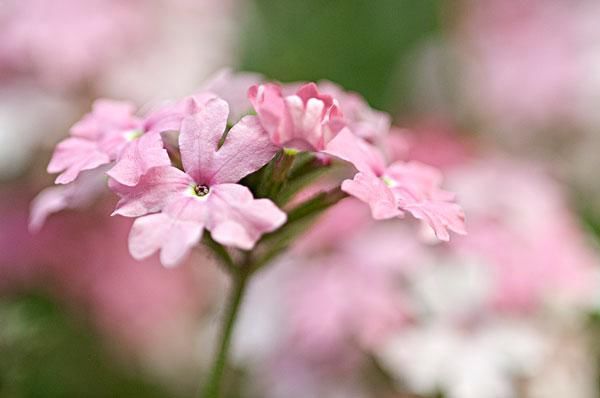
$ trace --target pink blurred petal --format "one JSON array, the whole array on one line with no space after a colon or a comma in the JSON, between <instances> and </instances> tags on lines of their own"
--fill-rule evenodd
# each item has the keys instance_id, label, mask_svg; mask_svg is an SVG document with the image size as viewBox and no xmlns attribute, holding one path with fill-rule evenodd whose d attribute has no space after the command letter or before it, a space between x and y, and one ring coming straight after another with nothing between
<instances>
[{"instance_id":1,"label":"pink blurred petal","mask_svg":"<svg viewBox=\"0 0 600 398\"><path fill-rule=\"evenodd\" d=\"M31 203L29 219L29 232L34 233L39 232L49 215L70 208L70 209L83 207L87 205L96 198L105 189L106 183L106 178L104 174L104 169L100 169L87 171L82 173L71 183L59 186L49 187L41 191Z\"/></svg>"},{"instance_id":2,"label":"pink blurred petal","mask_svg":"<svg viewBox=\"0 0 600 398\"><path fill-rule=\"evenodd\" d=\"M252 107L247 95L248 88L261 82L263 78L260 74L245 72L236 72L229 68L224 68L218 71L203 84L201 88L204 91L210 92L215 94L226 101L230 106L229 122L233 124L240 120L242 117L250 112Z\"/></svg>"}]
</instances>

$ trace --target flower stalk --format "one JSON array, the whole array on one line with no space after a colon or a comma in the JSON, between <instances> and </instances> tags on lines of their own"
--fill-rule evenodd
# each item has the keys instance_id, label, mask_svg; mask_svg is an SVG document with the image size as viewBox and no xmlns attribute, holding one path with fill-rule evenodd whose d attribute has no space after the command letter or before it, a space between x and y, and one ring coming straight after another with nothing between
<instances>
[{"instance_id":1,"label":"flower stalk","mask_svg":"<svg viewBox=\"0 0 600 398\"><path fill-rule=\"evenodd\" d=\"M235 325L251 274L249 264L245 263L232 273L232 286L227 306L217 352L209 374L208 380L201 392L200 398L221 398L223 380L231 347L231 342Z\"/></svg>"}]
</instances>

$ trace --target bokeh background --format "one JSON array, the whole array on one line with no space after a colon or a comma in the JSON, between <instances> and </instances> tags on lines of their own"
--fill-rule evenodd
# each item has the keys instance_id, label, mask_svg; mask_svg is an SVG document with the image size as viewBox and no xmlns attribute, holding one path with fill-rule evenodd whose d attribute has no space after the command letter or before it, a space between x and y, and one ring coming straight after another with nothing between
<instances>
[{"instance_id":1,"label":"bokeh background","mask_svg":"<svg viewBox=\"0 0 600 398\"><path fill-rule=\"evenodd\" d=\"M444 170L447 189L455 191L467 214L469 235L446 244L424 243L418 228L403 221L374 226L365 220L364 209L348 199L324 216L293 252L255 280L235 337L233 366L228 371L228 397L316 398L343 397L425 398L596 397L600 395L600 286L599 281L600 193L600 4L595 0L300 0L0 0L0 397L193 397L210 359L227 281L207 254L200 249L183 265L170 271L161 267L155 257L138 263L128 255L126 241L131 221L109 216L116 199L101 191L81 208L52 215L37 235L27 232L29 208L35 195L54 181L45 171L53 147L97 97L134 100L142 109L152 103L193 93L223 67L258 73L281 82L330 80L363 96L372 107L391 114L399 142L393 156L430 163ZM344 241L331 238L344 231Z\"/></svg>"}]
</instances>

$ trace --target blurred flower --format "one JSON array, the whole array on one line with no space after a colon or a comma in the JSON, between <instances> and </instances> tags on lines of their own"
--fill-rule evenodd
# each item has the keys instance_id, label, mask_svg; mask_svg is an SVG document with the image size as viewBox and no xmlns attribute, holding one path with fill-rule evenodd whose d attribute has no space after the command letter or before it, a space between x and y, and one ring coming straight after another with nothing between
<instances>
[{"instance_id":1,"label":"blurred flower","mask_svg":"<svg viewBox=\"0 0 600 398\"><path fill-rule=\"evenodd\" d=\"M136 44L149 26L146 25L148 8L145 3L135 0L116 1L112 0L92 0L83 2L75 0L58 0L51 3L41 0L16 1L10 0L3 3L0 12L0 77L13 74L26 77L31 76L43 84L60 90L80 84L95 75L114 59L123 55Z\"/></svg>"}]
</instances>

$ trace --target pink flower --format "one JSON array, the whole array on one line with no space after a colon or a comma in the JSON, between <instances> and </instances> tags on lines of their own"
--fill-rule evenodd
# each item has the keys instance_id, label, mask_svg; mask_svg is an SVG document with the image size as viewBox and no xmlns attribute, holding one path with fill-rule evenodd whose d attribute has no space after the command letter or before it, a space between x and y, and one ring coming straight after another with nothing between
<instances>
[{"instance_id":1,"label":"pink flower","mask_svg":"<svg viewBox=\"0 0 600 398\"><path fill-rule=\"evenodd\" d=\"M183 171L171 166L160 166L149 169L134 187L121 184L110 184L112 188L121 198L114 213L129 217L138 217L132 228L129 244L132 255L139 260L161 250L161 261L165 266L176 265L200 239L204 229L208 229L215 240L222 244L247 250L251 249L262 234L275 230L285 222L287 216L268 199L254 199L249 189L236 183L245 176L257 170L272 159L277 151L255 116L246 116L230 130L222 146L218 146L226 127L229 110L226 102L216 97L208 101L198 113L183 120L179 140Z\"/></svg>"},{"instance_id":2,"label":"pink flower","mask_svg":"<svg viewBox=\"0 0 600 398\"><path fill-rule=\"evenodd\" d=\"M314 83L302 85L294 95L283 96L281 87L276 84L270 83L261 85L254 85L248 90L248 95L261 123L269 135L272 142L279 147L299 150L322 151L326 145L339 131L343 127L342 114L335 100L330 95L322 94Z\"/></svg>"},{"instance_id":3,"label":"pink flower","mask_svg":"<svg viewBox=\"0 0 600 398\"><path fill-rule=\"evenodd\" d=\"M210 92L225 100L229 105L230 109L229 120L230 123L235 123L250 112L252 107L247 95L248 87L258 84L265 79L257 73L245 72L237 72L229 68L221 68L201 86L201 91Z\"/></svg>"},{"instance_id":4,"label":"pink flower","mask_svg":"<svg viewBox=\"0 0 600 398\"><path fill-rule=\"evenodd\" d=\"M124 185L134 186L142 174L151 167L171 164L159 133L169 131L178 131L185 116L195 113L210 99L215 97L211 94L200 94L175 103L166 105L150 113L143 119L135 116L132 105L126 102L99 100L94 103L92 112L86 115L70 129L71 136L58 144L48 167L50 173L60 173L55 182L59 184L65 184L74 181L81 171L94 169L102 165L117 161L116 165L106 173L113 179Z\"/></svg>"},{"instance_id":5,"label":"pink flower","mask_svg":"<svg viewBox=\"0 0 600 398\"><path fill-rule=\"evenodd\" d=\"M468 237L456 240L452 247L469 258L475 258L489 267L493 282L492 303L497 309L515 312L539 309L542 304L555 303L581 304L590 303L593 296L596 264L595 254L588 245L587 238L568 207L561 187L537 163L521 162L510 159L487 156L484 161L478 160L467 163L449 173L449 183L453 190L460 193L464 205L470 215L470 228L472 232ZM501 190L496 184L501 178L502 182Z\"/></svg>"},{"instance_id":6,"label":"pink flower","mask_svg":"<svg viewBox=\"0 0 600 398\"><path fill-rule=\"evenodd\" d=\"M355 135L372 142L377 141L387 135L391 128L391 118L389 114L371 108L365 100L360 94L353 92L348 92L338 85L329 81L320 81L318 84L319 89L326 94L330 95L339 101L339 106L345 117L348 126Z\"/></svg>"},{"instance_id":7,"label":"pink flower","mask_svg":"<svg viewBox=\"0 0 600 398\"><path fill-rule=\"evenodd\" d=\"M460 234L465 234L464 214L461 208L453 201L455 195L439 188L442 178L437 169L417 162L395 162L387 167L380 152L374 147L351 133L349 129L343 129L329 144L325 152L351 163L359 170L352 180L345 180L342 184L342 190L369 204L374 219L386 219L403 216L406 210L416 218L427 222L433 229L438 238L445 241L449 240L448 229Z\"/></svg>"},{"instance_id":8,"label":"pink flower","mask_svg":"<svg viewBox=\"0 0 600 398\"><path fill-rule=\"evenodd\" d=\"M163 147L163 143L160 133L171 131L180 131L183 119L187 116L197 113L210 99L215 98L215 95L208 93L201 93L173 103L167 104L151 112L145 118L140 131L135 132L134 138L124 142L116 163L107 173L116 182L129 186L133 186L137 184L141 175L151 168L157 166L167 166L171 163L166 151Z\"/></svg>"},{"instance_id":9,"label":"pink flower","mask_svg":"<svg viewBox=\"0 0 600 398\"><path fill-rule=\"evenodd\" d=\"M76 180L68 184L48 187L41 191L34 199L31 203L29 221L29 232L36 233L40 231L48 216L55 213L63 210L83 207L91 203L100 196L105 187L106 182L105 173L106 169L101 167L100 168L83 172Z\"/></svg>"},{"instance_id":10,"label":"pink flower","mask_svg":"<svg viewBox=\"0 0 600 398\"><path fill-rule=\"evenodd\" d=\"M56 183L61 184L69 183L75 180L81 171L94 169L115 160L121 148L127 141L129 136L133 135L141 127L142 121L133 115L133 107L130 103L106 100L98 100L94 103L92 112L86 115L70 129L71 136L58 144L47 168L49 173L62 173L56 178Z\"/></svg>"}]
</instances>

